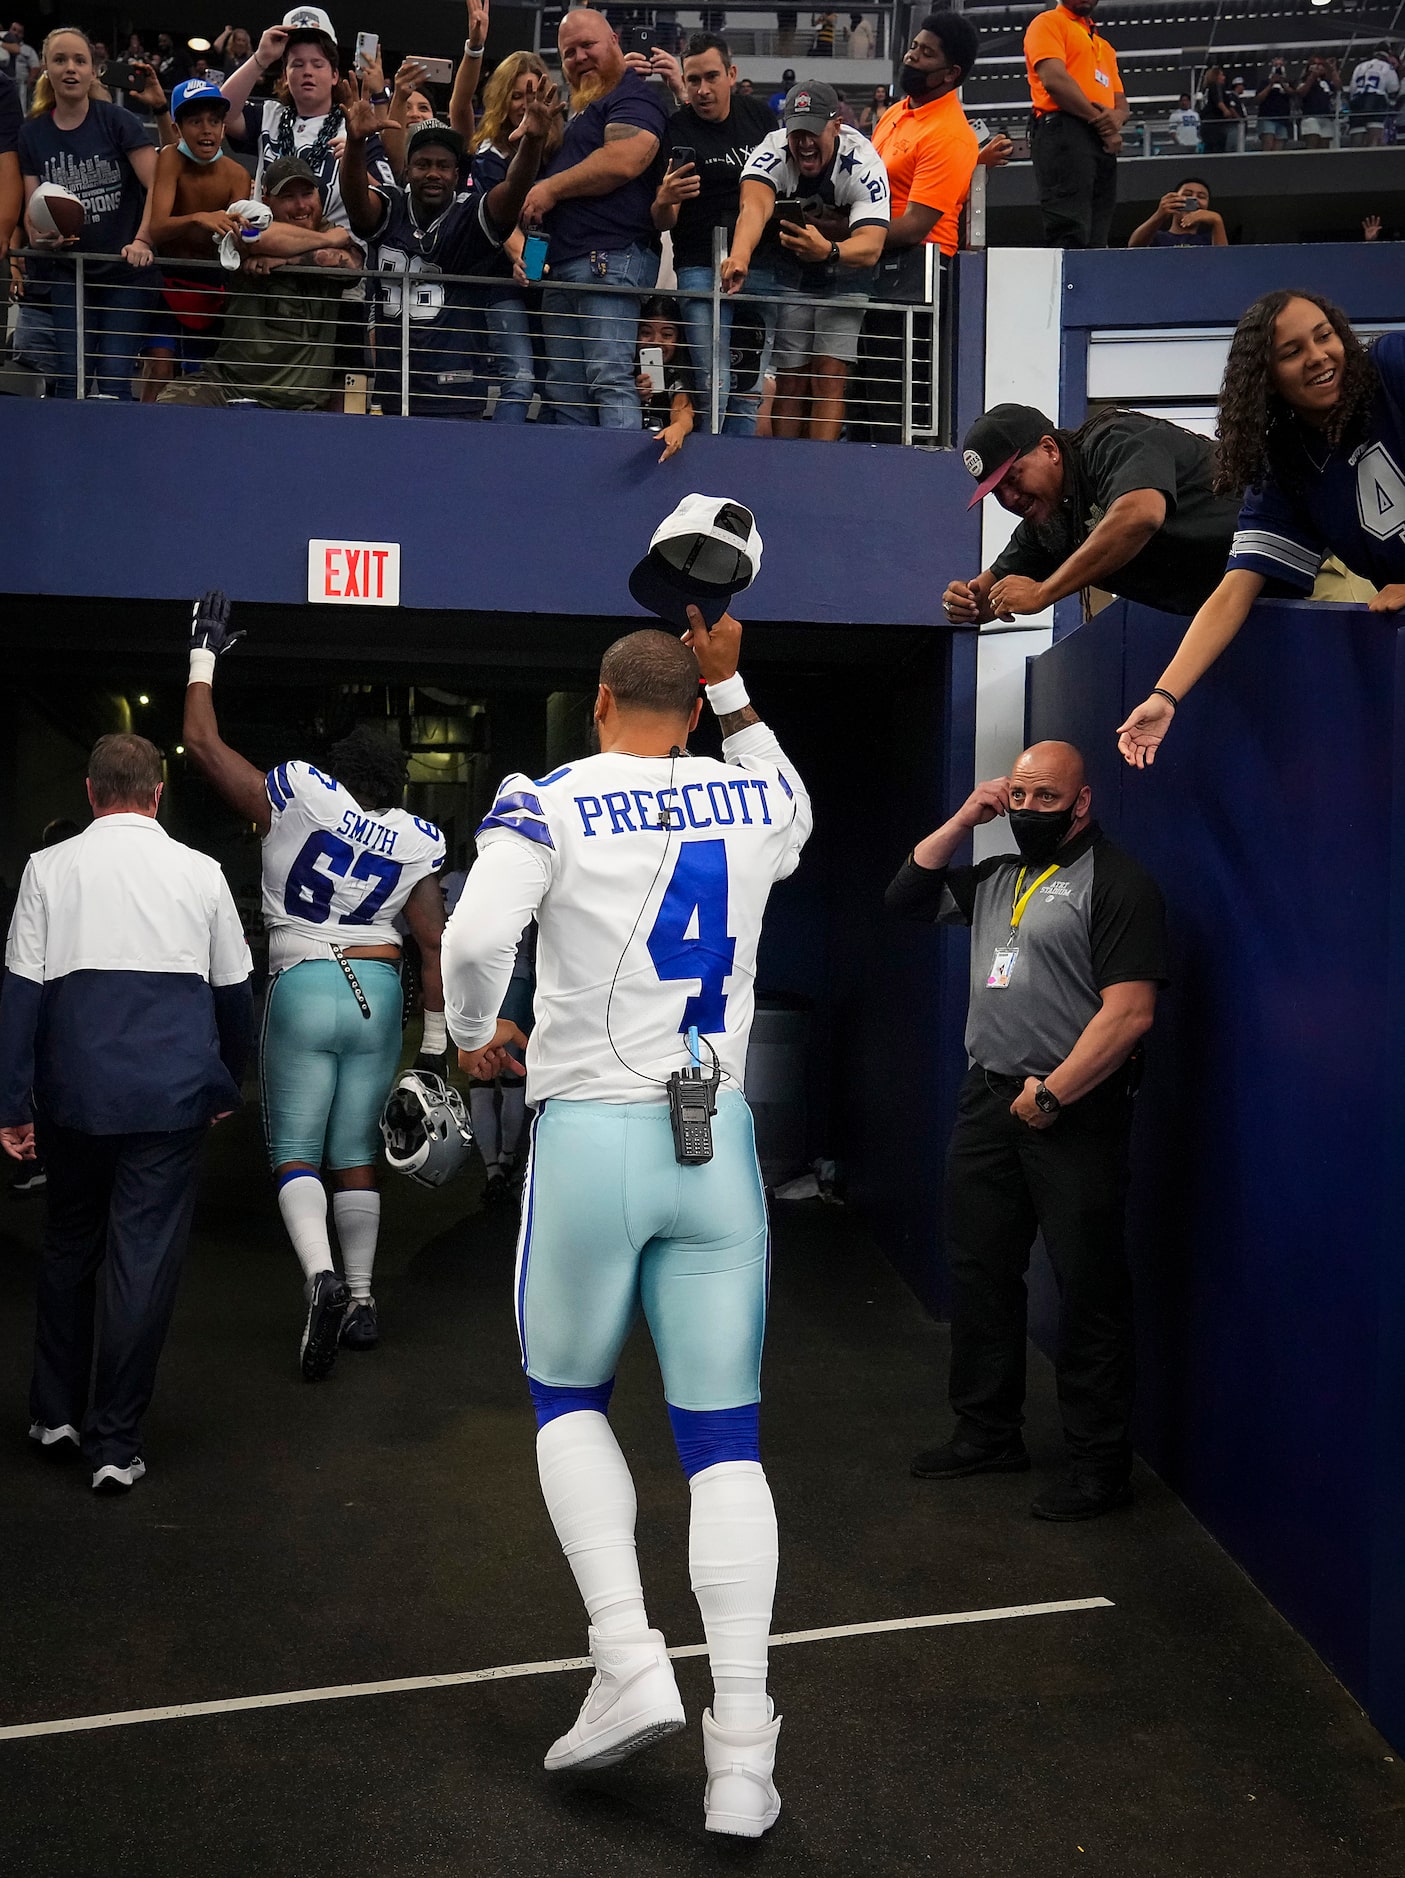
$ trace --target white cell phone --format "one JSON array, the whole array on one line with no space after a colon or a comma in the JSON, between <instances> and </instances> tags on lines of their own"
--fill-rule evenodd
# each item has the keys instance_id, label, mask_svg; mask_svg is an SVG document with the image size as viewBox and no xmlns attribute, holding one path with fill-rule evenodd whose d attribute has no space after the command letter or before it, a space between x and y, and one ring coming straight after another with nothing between
<instances>
[{"instance_id":1,"label":"white cell phone","mask_svg":"<svg viewBox=\"0 0 1405 1878\"><path fill-rule=\"evenodd\" d=\"M649 375L653 384L655 393L662 389L664 365L662 348L657 346L646 346L639 349L639 373Z\"/></svg>"},{"instance_id":2,"label":"white cell phone","mask_svg":"<svg viewBox=\"0 0 1405 1878\"><path fill-rule=\"evenodd\" d=\"M451 84L454 74L453 62L447 59L424 57L417 55L409 55L412 60L423 68L426 81L437 84Z\"/></svg>"},{"instance_id":3,"label":"white cell phone","mask_svg":"<svg viewBox=\"0 0 1405 1878\"><path fill-rule=\"evenodd\" d=\"M362 69L378 59L380 43L378 34L371 32L358 32L355 55L357 67Z\"/></svg>"}]
</instances>

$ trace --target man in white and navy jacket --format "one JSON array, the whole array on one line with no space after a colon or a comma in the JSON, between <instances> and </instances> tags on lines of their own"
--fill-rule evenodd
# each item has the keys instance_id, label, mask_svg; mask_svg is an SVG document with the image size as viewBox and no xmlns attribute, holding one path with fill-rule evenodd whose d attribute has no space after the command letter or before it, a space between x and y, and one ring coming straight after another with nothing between
<instances>
[{"instance_id":1,"label":"man in white and navy jacket","mask_svg":"<svg viewBox=\"0 0 1405 1878\"><path fill-rule=\"evenodd\" d=\"M17 1160L33 1158L37 1143L47 1170L48 1219L39 1284L30 1435L47 1455L86 1454L95 1491L125 1491L144 1473L139 1425L151 1395L190 1231L201 1142L210 1124L235 1110L253 1035L250 955L228 885L216 861L170 839L155 819L163 787L161 754L143 737L115 734L98 740L89 761L87 789L95 820L82 834L30 857L10 925L0 1006L0 1145ZM98 1272L104 1264L104 1322L90 1395Z\"/></svg>"}]
</instances>

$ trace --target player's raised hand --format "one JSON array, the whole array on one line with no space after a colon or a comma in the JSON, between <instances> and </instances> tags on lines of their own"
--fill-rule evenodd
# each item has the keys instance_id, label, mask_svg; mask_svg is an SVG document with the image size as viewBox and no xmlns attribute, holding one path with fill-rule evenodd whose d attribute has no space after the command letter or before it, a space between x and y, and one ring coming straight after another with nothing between
<instances>
[{"instance_id":1,"label":"player's raised hand","mask_svg":"<svg viewBox=\"0 0 1405 1878\"><path fill-rule=\"evenodd\" d=\"M525 1051L529 1040L510 1019L498 1018L493 1041L478 1050L459 1050L458 1057L460 1068L475 1081L491 1081L501 1074L526 1075L525 1066L510 1054L509 1044Z\"/></svg>"},{"instance_id":2,"label":"player's raised hand","mask_svg":"<svg viewBox=\"0 0 1405 1878\"><path fill-rule=\"evenodd\" d=\"M690 626L682 641L694 651L705 684L716 684L734 676L738 668L742 625L727 612L709 630L699 609L690 605L687 609Z\"/></svg>"},{"instance_id":3,"label":"player's raised hand","mask_svg":"<svg viewBox=\"0 0 1405 1878\"><path fill-rule=\"evenodd\" d=\"M240 639L246 636L244 632L233 630L231 626L232 603L221 590L210 590L194 603L190 633L190 649L204 649L213 652L217 657L226 652Z\"/></svg>"},{"instance_id":4,"label":"player's raised hand","mask_svg":"<svg viewBox=\"0 0 1405 1878\"><path fill-rule=\"evenodd\" d=\"M1130 714L1118 731L1118 748L1129 766L1143 768L1151 766L1174 716L1176 707L1167 699L1153 693Z\"/></svg>"}]
</instances>

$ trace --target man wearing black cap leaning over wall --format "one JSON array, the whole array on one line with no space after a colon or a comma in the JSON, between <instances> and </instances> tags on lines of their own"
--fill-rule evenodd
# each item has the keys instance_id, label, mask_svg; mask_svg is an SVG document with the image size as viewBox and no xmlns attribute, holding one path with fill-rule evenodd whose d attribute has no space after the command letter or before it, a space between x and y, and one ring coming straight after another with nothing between
<instances>
[{"instance_id":1,"label":"man wearing black cap leaning over wall","mask_svg":"<svg viewBox=\"0 0 1405 1878\"><path fill-rule=\"evenodd\" d=\"M1081 753L1065 742L1044 742L1024 751L1008 776L982 783L948 821L918 844L888 889L888 909L913 919L970 926L970 991L965 1041L970 1063L947 1156L946 1247L951 1283L950 1399L957 1425L948 1443L917 1455L911 1470L920 1478L941 1479L1030 1468L1021 1433L1025 1392L1026 1268L1036 1232L1042 1232L1058 1284L1060 1305L1055 1371L1071 1474L1032 1503L1034 1516L1063 1522L1095 1517L1129 1500L1134 1359L1131 1281L1123 1245L1132 1100L1141 1038L1151 1026L1158 987L1167 976L1164 912L1159 888L1134 860L1106 839L1092 818ZM973 829L1005 815L1016 850L962 868L949 865Z\"/></svg>"},{"instance_id":2,"label":"man wearing black cap leaning over wall","mask_svg":"<svg viewBox=\"0 0 1405 1878\"><path fill-rule=\"evenodd\" d=\"M990 568L970 580L953 579L943 595L944 614L953 624L973 624L1039 612L1063 597L1094 587L1176 614L1192 616L1221 580L1237 518L1237 500L1213 493L1214 447L1211 441L1160 419L1117 410L1102 412L1075 431L1061 430L1034 407L1008 403L995 406L972 425L964 441L964 463L978 483L970 507L989 494L1020 519L1020 526Z\"/></svg>"}]
</instances>

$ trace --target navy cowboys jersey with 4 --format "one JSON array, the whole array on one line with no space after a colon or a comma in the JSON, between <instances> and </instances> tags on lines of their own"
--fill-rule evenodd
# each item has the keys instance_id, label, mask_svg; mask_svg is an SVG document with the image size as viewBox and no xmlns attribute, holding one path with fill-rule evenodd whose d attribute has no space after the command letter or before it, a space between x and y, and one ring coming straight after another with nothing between
<instances>
[{"instance_id":1,"label":"navy cowboys jersey with 4","mask_svg":"<svg viewBox=\"0 0 1405 1878\"><path fill-rule=\"evenodd\" d=\"M1391 333L1376 341L1371 352L1381 385L1367 419L1365 437L1353 448L1332 450L1323 463L1313 454L1305 432L1298 446L1295 487L1287 490L1274 481L1246 493L1227 565L1229 570L1246 569L1302 593L1311 593L1323 559L1335 553L1351 571L1380 587L1405 581L1405 333Z\"/></svg>"},{"instance_id":2,"label":"navy cowboys jersey with 4","mask_svg":"<svg viewBox=\"0 0 1405 1878\"><path fill-rule=\"evenodd\" d=\"M491 289L448 283L435 277L444 274L488 274L507 231L496 229L488 212L488 194L473 185L459 194L433 221L421 225L408 192L396 186L378 191L385 207L374 236L376 263L395 277L382 281L377 319L378 388L383 399L399 398L403 296L408 295L411 359L410 388L412 413L419 415L482 417L487 393L488 330L484 306Z\"/></svg>"}]
</instances>

